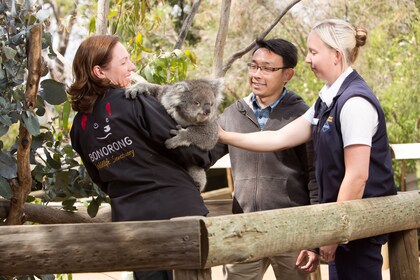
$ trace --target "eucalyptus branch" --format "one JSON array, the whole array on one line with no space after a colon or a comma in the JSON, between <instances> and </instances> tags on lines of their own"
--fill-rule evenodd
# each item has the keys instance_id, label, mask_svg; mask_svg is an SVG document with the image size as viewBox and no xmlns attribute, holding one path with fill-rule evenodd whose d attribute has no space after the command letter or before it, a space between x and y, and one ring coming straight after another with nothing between
<instances>
[{"instance_id":1,"label":"eucalyptus branch","mask_svg":"<svg viewBox=\"0 0 420 280\"><path fill-rule=\"evenodd\" d=\"M228 59L226 64L223 66L223 70L222 71L224 76L229 68L231 68L232 64L255 47L256 41L254 41L241 50L235 53ZM257 38L257 40L260 39L264 39L269 33L279 22L290 9L299 2L302 0L294 0L284 9L270 25L267 29L262 32Z\"/></svg>"},{"instance_id":2,"label":"eucalyptus branch","mask_svg":"<svg viewBox=\"0 0 420 280\"><path fill-rule=\"evenodd\" d=\"M187 33L191 26L194 18L199 7L201 3L201 0L195 0L194 4L193 2L192 8L190 13L184 21L177 40L176 44L174 45L174 49L180 49L182 46L184 42L187 35Z\"/></svg>"}]
</instances>

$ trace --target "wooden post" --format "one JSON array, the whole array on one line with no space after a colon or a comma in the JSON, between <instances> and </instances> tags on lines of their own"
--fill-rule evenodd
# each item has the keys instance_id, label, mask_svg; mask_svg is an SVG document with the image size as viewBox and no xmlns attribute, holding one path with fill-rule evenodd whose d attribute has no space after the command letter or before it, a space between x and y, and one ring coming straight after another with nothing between
<instances>
[{"instance_id":1,"label":"wooden post","mask_svg":"<svg viewBox=\"0 0 420 280\"><path fill-rule=\"evenodd\" d=\"M320 265L321 267L321 263L320 262L317 268L315 272L314 270L314 272L310 274L310 280L322 280Z\"/></svg>"},{"instance_id":2,"label":"wooden post","mask_svg":"<svg viewBox=\"0 0 420 280\"><path fill-rule=\"evenodd\" d=\"M6 226L0 227L0 253L1 257L0 266L0 275L23 275L84 272L149 270L166 269L187 269L198 268L202 267L201 250L201 226L199 220L188 220L155 221L133 222L120 222L97 224L70 224L48 225L18 226Z\"/></svg>"},{"instance_id":3,"label":"wooden post","mask_svg":"<svg viewBox=\"0 0 420 280\"><path fill-rule=\"evenodd\" d=\"M420 279L419 264L419 260L418 239L417 228L409 230L391 233L389 237L389 243L388 245L389 249L390 271L390 278L393 280L416 280Z\"/></svg>"},{"instance_id":4,"label":"wooden post","mask_svg":"<svg viewBox=\"0 0 420 280\"><path fill-rule=\"evenodd\" d=\"M406 191L405 182L405 162L404 158L401 162L401 191Z\"/></svg>"}]
</instances>

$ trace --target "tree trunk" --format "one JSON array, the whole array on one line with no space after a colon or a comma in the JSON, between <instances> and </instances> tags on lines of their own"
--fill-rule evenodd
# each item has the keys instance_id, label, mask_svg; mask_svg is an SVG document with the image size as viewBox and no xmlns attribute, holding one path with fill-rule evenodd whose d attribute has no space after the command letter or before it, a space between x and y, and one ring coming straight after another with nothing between
<instances>
[{"instance_id":1,"label":"tree trunk","mask_svg":"<svg viewBox=\"0 0 420 280\"><path fill-rule=\"evenodd\" d=\"M107 24L108 20L107 19L109 12L109 0L98 0L98 8L96 20L96 34L100 35L104 35L108 33L107 28Z\"/></svg>"},{"instance_id":2,"label":"tree trunk","mask_svg":"<svg viewBox=\"0 0 420 280\"><path fill-rule=\"evenodd\" d=\"M221 9L219 29L217 34L214 51L213 62L213 75L215 78L224 77L223 66L223 58L225 45L229 26L230 11L231 5L231 0L223 0L222 2Z\"/></svg>"},{"instance_id":3,"label":"tree trunk","mask_svg":"<svg viewBox=\"0 0 420 280\"><path fill-rule=\"evenodd\" d=\"M16 225L21 224L25 221L23 208L26 201L27 197L31 190L32 182L29 154L32 140L32 137L21 120L19 130L19 135L17 153L17 162L18 178L10 181L13 193L13 196L10 201L10 210L6 222L7 225ZM36 96L37 96L42 69L41 70L42 32L42 25L38 24L30 30L27 48L28 66L28 77L25 94L24 111L32 111L36 105Z\"/></svg>"}]
</instances>

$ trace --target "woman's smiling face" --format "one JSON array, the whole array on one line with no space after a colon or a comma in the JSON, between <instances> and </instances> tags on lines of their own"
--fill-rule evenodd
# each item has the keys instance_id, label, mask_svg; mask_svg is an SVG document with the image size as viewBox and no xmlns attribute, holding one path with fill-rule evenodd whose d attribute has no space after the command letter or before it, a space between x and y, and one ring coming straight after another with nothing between
<instances>
[{"instance_id":1,"label":"woman's smiling face","mask_svg":"<svg viewBox=\"0 0 420 280\"><path fill-rule=\"evenodd\" d=\"M123 45L119 41L112 50L112 58L110 62L106 68L101 69L103 73L110 81L113 84L123 88L128 87L131 83L131 74L135 69L135 65L131 62L129 53Z\"/></svg>"}]
</instances>

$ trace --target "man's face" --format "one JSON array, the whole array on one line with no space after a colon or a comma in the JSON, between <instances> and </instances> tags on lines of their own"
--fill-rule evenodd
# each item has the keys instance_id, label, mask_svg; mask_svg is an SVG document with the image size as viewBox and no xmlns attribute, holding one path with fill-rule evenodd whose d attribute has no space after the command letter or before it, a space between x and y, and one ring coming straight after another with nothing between
<instances>
[{"instance_id":1,"label":"man's face","mask_svg":"<svg viewBox=\"0 0 420 280\"><path fill-rule=\"evenodd\" d=\"M293 69L281 69L274 71L270 71L271 68L279 68L284 66L282 57L265 48L257 49L253 55L251 63L258 66L258 69L248 71L248 79L253 92L259 99L269 99L274 101L282 94L285 84L290 80L293 75ZM266 67L266 69L260 67Z\"/></svg>"}]
</instances>

